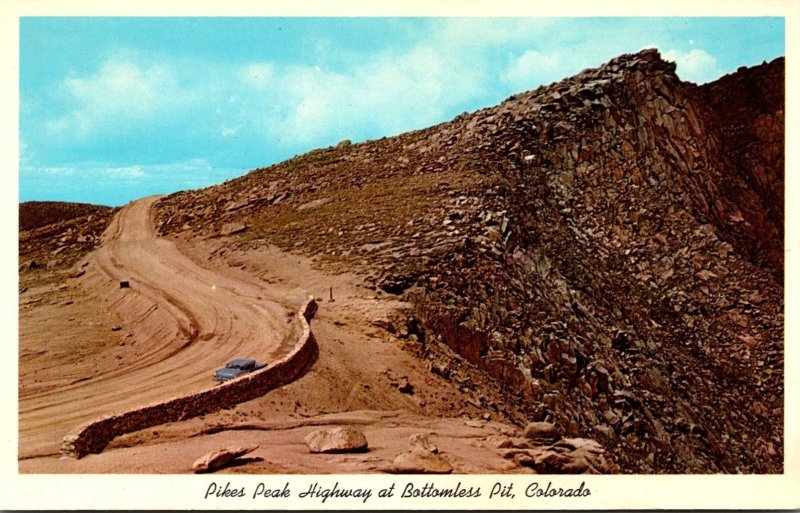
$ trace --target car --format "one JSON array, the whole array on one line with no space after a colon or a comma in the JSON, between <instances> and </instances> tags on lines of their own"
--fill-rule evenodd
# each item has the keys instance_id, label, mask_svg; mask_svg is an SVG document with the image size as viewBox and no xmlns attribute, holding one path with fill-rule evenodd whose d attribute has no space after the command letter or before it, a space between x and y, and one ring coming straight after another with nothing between
<instances>
[{"instance_id":1,"label":"car","mask_svg":"<svg viewBox=\"0 0 800 513\"><path fill-rule=\"evenodd\" d=\"M223 382L231 380L246 374L260 369L265 367L267 363L260 362L250 359L239 358L229 361L225 368L217 369L214 373L214 378L219 381Z\"/></svg>"}]
</instances>

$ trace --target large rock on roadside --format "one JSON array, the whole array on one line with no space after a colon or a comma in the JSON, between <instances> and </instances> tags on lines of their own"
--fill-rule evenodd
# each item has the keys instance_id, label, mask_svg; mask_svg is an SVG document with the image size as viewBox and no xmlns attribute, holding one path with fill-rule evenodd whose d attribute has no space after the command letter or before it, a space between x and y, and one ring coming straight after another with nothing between
<instances>
[{"instance_id":1,"label":"large rock on roadside","mask_svg":"<svg viewBox=\"0 0 800 513\"><path fill-rule=\"evenodd\" d=\"M441 456L425 450L414 449L400 454L394 459L392 466L389 471L393 473L414 474L447 474L451 473L453 469L449 462Z\"/></svg>"},{"instance_id":2,"label":"large rock on roadside","mask_svg":"<svg viewBox=\"0 0 800 513\"><path fill-rule=\"evenodd\" d=\"M305 438L305 442L311 453L348 452L359 452L367 450L368 446L367 440L362 432L354 428L348 426L324 430L319 430L309 433Z\"/></svg>"},{"instance_id":3,"label":"large rock on roadside","mask_svg":"<svg viewBox=\"0 0 800 513\"><path fill-rule=\"evenodd\" d=\"M196 460L193 464L192 468L195 473L199 473L212 472L226 465L232 461L255 450L259 446L241 446L237 447L220 449L207 454Z\"/></svg>"}]
</instances>

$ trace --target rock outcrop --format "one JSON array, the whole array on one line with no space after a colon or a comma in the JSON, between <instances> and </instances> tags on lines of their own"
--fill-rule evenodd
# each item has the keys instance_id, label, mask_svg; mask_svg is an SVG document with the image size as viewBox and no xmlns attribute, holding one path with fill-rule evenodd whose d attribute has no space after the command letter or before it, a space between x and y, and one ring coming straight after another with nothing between
<instances>
[{"instance_id":1,"label":"rock outcrop","mask_svg":"<svg viewBox=\"0 0 800 513\"><path fill-rule=\"evenodd\" d=\"M515 95L496 107L465 114L438 126L385 139L318 150L211 188L174 194L161 201L157 221L162 234L214 235L227 223L247 223L247 237L236 234L212 258L227 259L231 253L269 244L318 257L316 264L331 272L363 272L366 285L381 293L401 296L414 305L392 329L438 374L479 399L478 381L465 377L474 370L504 385L506 398L484 406L495 415L556 423L567 437L596 439L624 472L689 473L783 472L783 59L738 72L702 87L681 81L656 50L622 56L560 82Z\"/></svg>"},{"instance_id":2,"label":"rock outcrop","mask_svg":"<svg viewBox=\"0 0 800 513\"><path fill-rule=\"evenodd\" d=\"M506 458L512 458L521 465L532 468L538 473L543 474L601 474L608 473L610 469L605 457L605 450L594 440L579 438L565 438L551 445L544 446L532 445L526 448L518 448L509 450L506 454Z\"/></svg>"},{"instance_id":3,"label":"rock outcrop","mask_svg":"<svg viewBox=\"0 0 800 513\"><path fill-rule=\"evenodd\" d=\"M741 68L735 73L688 91L698 105L703 124L715 134L725 170L718 177L724 185L723 193L725 205L723 216L716 219L716 226L732 244L754 264L770 271L779 282L783 280L784 198L784 156L785 134L784 111L784 69L782 60L752 68Z\"/></svg>"}]
</instances>

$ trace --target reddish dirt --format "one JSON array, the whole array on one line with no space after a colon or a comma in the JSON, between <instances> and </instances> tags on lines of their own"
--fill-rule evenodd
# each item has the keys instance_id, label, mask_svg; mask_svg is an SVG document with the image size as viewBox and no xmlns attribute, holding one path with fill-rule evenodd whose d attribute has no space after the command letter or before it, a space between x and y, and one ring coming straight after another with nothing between
<instances>
[{"instance_id":1,"label":"reddish dirt","mask_svg":"<svg viewBox=\"0 0 800 513\"><path fill-rule=\"evenodd\" d=\"M432 373L396 339L371 324L403 304L366 288L358 275L329 276L313 269L311 260L270 249L236 255L238 267L230 267L206 256L226 243L224 239L170 241L155 236L149 210L156 198L146 198L123 208L104 235L102 246L75 265L87 274L64 285L54 283L25 290L20 300L20 472L165 473L191 472L191 462L208 452L234 443L261 445L243 465L229 467L225 472L370 472L386 470L395 456L406 449L409 434L424 432L433 436L457 472L530 472L503 458L495 439L515 433L517 428L481 410L471 392L462 390ZM323 300L312 327L321 350L317 361L308 373L289 385L233 409L118 437L103 453L78 460L59 458L60 438L80 424L100 416L214 386L211 375L214 369L237 355L273 362L292 344L287 317L311 293ZM373 449L364 454L329 456L309 454L302 438L317 425L355 425L363 429ZM403 380L413 384L412 394L399 391ZM119 280L129 280L131 289L119 289Z\"/></svg>"}]
</instances>

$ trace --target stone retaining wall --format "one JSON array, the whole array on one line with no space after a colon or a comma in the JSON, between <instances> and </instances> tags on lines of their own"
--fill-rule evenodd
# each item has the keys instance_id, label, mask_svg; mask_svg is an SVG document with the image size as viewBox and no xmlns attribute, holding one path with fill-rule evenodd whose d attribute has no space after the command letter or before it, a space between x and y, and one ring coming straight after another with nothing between
<instances>
[{"instance_id":1,"label":"stone retaining wall","mask_svg":"<svg viewBox=\"0 0 800 513\"><path fill-rule=\"evenodd\" d=\"M292 352L280 360L262 369L210 389L97 419L76 429L62 439L61 454L78 459L90 453L100 453L115 437L165 423L179 421L233 407L237 404L256 398L295 379L316 356L317 346L309 324L317 309L315 299L309 299L299 311L297 317L301 327L301 334Z\"/></svg>"}]
</instances>

